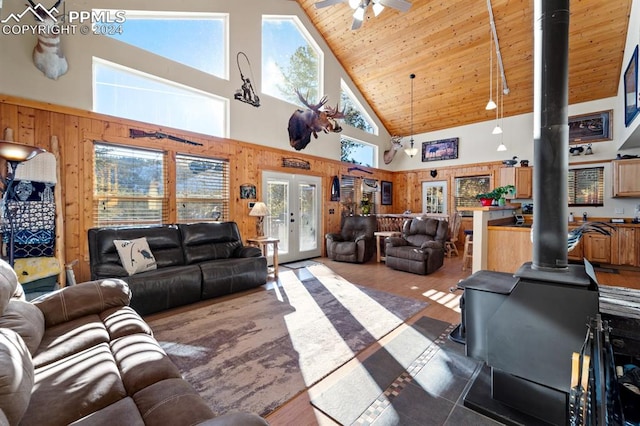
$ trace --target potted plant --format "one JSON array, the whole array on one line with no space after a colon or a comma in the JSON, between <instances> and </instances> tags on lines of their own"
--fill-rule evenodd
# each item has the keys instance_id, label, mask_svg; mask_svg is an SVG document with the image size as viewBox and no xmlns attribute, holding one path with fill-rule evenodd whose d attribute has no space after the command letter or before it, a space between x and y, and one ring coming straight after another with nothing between
<instances>
[{"instance_id":1,"label":"potted plant","mask_svg":"<svg viewBox=\"0 0 640 426\"><path fill-rule=\"evenodd\" d=\"M485 193L480 193L476 195L476 199L480 200L482 206L491 206L493 203L493 201L498 199L499 197L495 190Z\"/></svg>"},{"instance_id":2,"label":"potted plant","mask_svg":"<svg viewBox=\"0 0 640 426\"><path fill-rule=\"evenodd\" d=\"M506 195L508 194L510 195L514 195L515 191L515 186L513 185L507 185L505 186L498 187L492 192L494 192L498 195L497 199L498 201L498 205L502 206L506 205Z\"/></svg>"},{"instance_id":3,"label":"potted plant","mask_svg":"<svg viewBox=\"0 0 640 426\"><path fill-rule=\"evenodd\" d=\"M489 206L493 205L495 199L495 204L502 205L506 205L506 200L505 196L508 194L513 194L515 191L515 185L507 185L505 186L498 187L489 192L477 194L475 197L481 201L482 206Z\"/></svg>"}]
</instances>

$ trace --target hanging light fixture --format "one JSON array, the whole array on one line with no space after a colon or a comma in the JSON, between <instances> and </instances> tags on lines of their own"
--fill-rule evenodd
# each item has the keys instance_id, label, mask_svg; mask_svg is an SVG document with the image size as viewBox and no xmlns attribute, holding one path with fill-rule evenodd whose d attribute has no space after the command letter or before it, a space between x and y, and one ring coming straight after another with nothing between
<instances>
[{"instance_id":1,"label":"hanging light fixture","mask_svg":"<svg viewBox=\"0 0 640 426\"><path fill-rule=\"evenodd\" d=\"M500 118L500 137L501 139L500 144L497 149L497 151L507 151L507 147L504 143L504 134L502 130L503 125L504 113L504 94L503 92L500 98L500 109L501 113Z\"/></svg>"},{"instance_id":2,"label":"hanging light fixture","mask_svg":"<svg viewBox=\"0 0 640 426\"><path fill-rule=\"evenodd\" d=\"M410 139L410 146L404 150L407 155L411 157L415 156L419 150L414 146L413 131L413 85L414 85L413 81L415 78L415 74L410 74L411 84L411 101L410 99L411 104L410 108L411 112L410 131L411 134Z\"/></svg>"},{"instance_id":3,"label":"hanging light fixture","mask_svg":"<svg viewBox=\"0 0 640 426\"><path fill-rule=\"evenodd\" d=\"M502 128L500 127L499 116L500 108L496 108L496 125L493 130L492 134L496 135L498 134L502 134ZM499 102L501 98L498 79L499 79L499 71L497 65L496 66L496 98ZM502 97L504 96L502 93Z\"/></svg>"},{"instance_id":4,"label":"hanging light fixture","mask_svg":"<svg viewBox=\"0 0 640 426\"><path fill-rule=\"evenodd\" d=\"M493 33L490 29L490 98L485 108L487 110L492 110L497 108L497 104L493 101L492 97L493 91L492 83L493 79Z\"/></svg>"}]
</instances>

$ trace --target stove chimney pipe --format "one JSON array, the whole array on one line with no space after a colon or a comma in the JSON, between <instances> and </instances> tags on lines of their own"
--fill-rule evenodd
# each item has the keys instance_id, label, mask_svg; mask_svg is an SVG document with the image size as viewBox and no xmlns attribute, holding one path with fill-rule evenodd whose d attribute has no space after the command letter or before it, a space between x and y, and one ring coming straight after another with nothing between
<instances>
[{"instance_id":1,"label":"stove chimney pipe","mask_svg":"<svg viewBox=\"0 0 640 426\"><path fill-rule=\"evenodd\" d=\"M532 269L564 271L568 268L568 252L567 243L568 225L567 220L568 130L568 48L569 22L569 0L535 0L534 7L534 146L534 217Z\"/></svg>"}]
</instances>

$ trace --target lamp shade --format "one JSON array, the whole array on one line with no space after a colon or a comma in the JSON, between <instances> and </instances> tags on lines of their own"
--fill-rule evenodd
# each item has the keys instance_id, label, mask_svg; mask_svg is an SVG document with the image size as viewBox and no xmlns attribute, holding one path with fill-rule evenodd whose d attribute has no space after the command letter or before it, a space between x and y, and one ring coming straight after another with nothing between
<instances>
[{"instance_id":1,"label":"lamp shade","mask_svg":"<svg viewBox=\"0 0 640 426\"><path fill-rule=\"evenodd\" d=\"M256 202L251 210L249 214L251 216L265 216L268 214L268 210L266 204L263 202Z\"/></svg>"},{"instance_id":2,"label":"lamp shade","mask_svg":"<svg viewBox=\"0 0 640 426\"><path fill-rule=\"evenodd\" d=\"M15 143L6 141L0 141L0 158L3 158L8 161L15 162L21 162L29 160L37 155L41 153L46 152L44 149L34 147Z\"/></svg>"}]
</instances>

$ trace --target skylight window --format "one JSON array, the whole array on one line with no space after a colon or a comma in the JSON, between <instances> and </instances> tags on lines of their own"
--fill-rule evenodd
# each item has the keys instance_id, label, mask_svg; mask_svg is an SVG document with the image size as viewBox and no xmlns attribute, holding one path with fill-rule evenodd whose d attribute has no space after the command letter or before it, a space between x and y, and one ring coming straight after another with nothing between
<instances>
[{"instance_id":1,"label":"skylight window","mask_svg":"<svg viewBox=\"0 0 640 426\"><path fill-rule=\"evenodd\" d=\"M194 68L221 78L228 79L228 14L204 13L142 11L126 11L126 17L123 23L118 24L121 30L112 34L103 34L120 41L132 45L190 67Z\"/></svg>"},{"instance_id":2,"label":"skylight window","mask_svg":"<svg viewBox=\"0 0 640 426\"><path fill-rule=\"evenodd\" d=\"M97 112L130 119L221 137L227 137L228 119L228 100L193 88L169 81L97 58L93 58L93 110Z\"/></svg>"}]
</instances>

